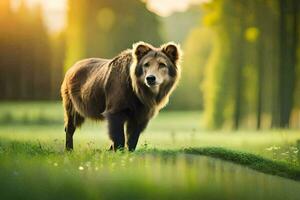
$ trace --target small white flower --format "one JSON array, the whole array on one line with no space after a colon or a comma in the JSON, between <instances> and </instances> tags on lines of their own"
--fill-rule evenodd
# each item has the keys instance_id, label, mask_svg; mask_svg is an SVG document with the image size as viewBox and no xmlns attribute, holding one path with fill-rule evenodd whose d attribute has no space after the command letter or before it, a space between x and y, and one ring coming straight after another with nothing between
<instances>
[{"instance_id":1,"label":"small white flower","mask_svg":"<svg viewBox=\"0 0 300 200\"><path fill-rule=\"evenodd\" d=\"M91 162L89 161L85 163L86 167L88 167L88 169L91 165Z\"/></svg>"},{"instance_id":2,"label":"small white flower","mask_svg":"<svg viewBox=\"0 0 300 200\"><path fill-rule=\"evenodd\" d=\"M265 149L268 151L279 150L281 148L279 147L278 147L274 145L272 146L271 146Z\"/></svg>"},{"instance_id":3,"label":"small white flower","mask_svg":"<svg viewBox=\"0 0 300 200\"><path fill-rule=\"evenodd\" d=\"M280 147L274 146L273 145L273 149L276 150L280 149Z\"/></svg>"},{"instance_id":4,"label":"small white flower","mask_svg":"<svg viewBox=\"0 0 300 200\"><path fill-rule=\"evenodd\" d=\"M287 152L283 152L283 153L280 154L284 156L288 155L288 153Z\"/></svg>"},{"instance_id":5,"label":"small white flower","mask_svg":"<svg viewBox=\"0 0 300 200\"><path fill-rule=\"evenodd\" d=\"M273 149L272 145L271 147L266 148L267 151L272 151Z\"/></svg>"},{"instance_id":6,"label":"small white flower","mask_svg":"<svg viewBox=\"0 0 300 200\"><path fill-rule=\"evenodd\" d=\"M80 171L84 170L84 167L83 166L79 166L78 168Z\"/></svg>"}]
</instances>

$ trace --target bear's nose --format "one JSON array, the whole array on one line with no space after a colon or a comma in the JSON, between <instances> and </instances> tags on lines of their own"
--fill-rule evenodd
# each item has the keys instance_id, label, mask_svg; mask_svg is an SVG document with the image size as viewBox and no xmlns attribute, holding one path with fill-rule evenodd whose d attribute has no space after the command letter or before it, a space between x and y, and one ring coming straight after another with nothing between
<instances>
[{"instance_id":1,"label":"bear's nose","mask_svg":"<svg viewBox=\"0 0 300 200\"><path fill-rule=\"evenodd\" d=\"M156 78L154 75L150 75L146 77L146 80L149 85L151 85L155 84Z\"/></svg>"}]
</instances>

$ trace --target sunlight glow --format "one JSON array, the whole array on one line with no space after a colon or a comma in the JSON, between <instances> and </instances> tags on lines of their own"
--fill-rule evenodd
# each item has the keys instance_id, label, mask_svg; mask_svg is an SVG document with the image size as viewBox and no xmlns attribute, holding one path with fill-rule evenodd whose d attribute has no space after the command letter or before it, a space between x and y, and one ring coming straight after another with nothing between
<instances>
[{"instance_id":1,"label":"sunlight glow","mask_svg":"<svg viewBox=\"0 0 300 200\"><path fill-rule=\"evenodd\" d=\"M168 0L148 0L147 3L147 8L158 15L165 17L170 15L174 12L183 12L188 9L190 5L196 5L202 3L210 2L211 0Z\"/></svg>"},{"instance_id":2,"label":"sunlight glow","mask_svg":"<svg viewBox=\"0 0 300 200\"><path fill-rule=\"evenodd\" d=\"M67 0L25 0L25 1L30 9L40 4L44 12L45 22L50 32L58 32L62 30L65 25L66 21ZM13 0L13 6L16 7L20 4L21 0Z\"/></svg>"},{"instance_id":3,"label":"sunlight glow","mask_svg":"<svg viewBox=\"0 0 300 200\"><path fill-rule=\"evenodd\" d=\"M58 32L62 30L65 26L66 22L67 0L24 0L30 8L32 8L40 4L44 12L45 22L50 32ZM170 15L174 12L183 12L188 9L191 5L195 5L211 1L212 0L155 0L141 0L146 1L148 9L153 12L160 16L166 17ZM22 0L12 0L14 8L18 6Z\"/></svg>"}]
</instances>

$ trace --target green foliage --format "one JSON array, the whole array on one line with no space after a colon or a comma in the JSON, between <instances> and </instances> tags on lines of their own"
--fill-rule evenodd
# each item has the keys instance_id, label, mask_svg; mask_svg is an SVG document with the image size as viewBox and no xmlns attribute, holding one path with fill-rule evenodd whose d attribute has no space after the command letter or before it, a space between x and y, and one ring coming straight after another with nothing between
<instances>
[{"instance_id":1,"label":"green foliage","mask_svg":"<svg viewBox=\"0 0 300 200\"><path fill-rule=\"evenodd\" d=\"M181 45L183 51L182 76L179 85L172 96L166 109L173 110L198 110L203 109L203 105L202 94L200 88L200 83L203 78L203 70L211 49L211 37L212 31L202 26L198 26L202 16L202 11L199 6L188 8L185 12L176 12L167 17L160 18L159 20L161 24L161 34L164 40L169 41L173 41ZM198 43L202 45L194 45Z\"/></svg>"},{"instance_id":2,"label":"green foliage","mask_svg":"<svg viewBox=\"0 0 300 200\"><path fill-rule=\"evenodd\" d=\"M299 118L297 118L295 113L298 113L296 105L293 100L297 94L295 78L296 66L295 55L299 46L297 46L297 40L299 33L299 21L296 17L296 13L299 12L296 1L277 1L253 0L241 1L218 0L205 4L206 14L204 18L204 23L216 33L214 47L209 61L205 67L206 73L203 83L204 105L206 126L209 128L221 128L223 127L237 129L241 127L248 128L254 128L288 127L292 118L295 125L299 127ZM286 24L290 24L290 29L286 29ZM286 17L287 12L290 12L290 18ZM294 109L294 120L291 113ZM286 41L296 41L290 43ZM287 49L290 53L286 53Z\"/></svg>"},{"instance_id":3,"label":"green foliage","mask_svg":"<svg viewBox=\"0 0 300 200\"><path fill-rule=\"evenodd\" d=\"M0 61L0 78L1 82L0 87L1 93L0 100L16 100L49 99L57 97L57 92L53 92L60 83L57 81L51 81L56 77L62 75L62 70L54 71L52 69L52 51L50 39L46 28L44 24L41 7L37 7L29 9L23 0L18 8L12 9L11 0L3 0L0 4L0 24L1 28L0 33L0 52L1 56Z\"/></svg>"},{"instance_id":4,"label":"green foliage","mask_svg":"<svg viewBox=\"0 0 300 200\"><path fill-rule=\"evenodd\" d=\"M250 27L246 29L245 32L245 36L244 36L247 41L250 42L254 42L258 39L259 35L259 31L258 28L254 27Z\"/></svg>"},{"instance_id":5,"label":"green foliage","mask_svg":"<svg viewBox=\"0 0 300 200\"><path fill-rule=\"evenodd\" d=\"M172 40L181 44L184 52L182 67L183 71L181 82L170 99L170 103L167 109L174 110L204 110L204 120L207 128L211 129L222 128L250 128L299 127L300 66L299 61L300 54L299 47L299 5L296 0L287 1L279 0L249 0L241 1L219 0L210 1L199 6L193 6L184 12L177 12L165 18L160 17L146 8L147 1L133 0L120 0L116 1L102 0L67 0L67 28L61 33L50 35L44 23L42 7L28 8L24 1L13 9L11 5L12 0L1 0L0 7L0 56L0 100L24 100L59 99L59 91L64 72L78 60L87 57L96 57L111 58L123 50L131 47L132 43L143 40L157 46L166 41ZM29 115L25 114L19 118L18 123L24 124L34 122ZM3 116L5 123L14 123L14 117L8 111ZM35 120L39 123L52 122L41 114L40 120Z\"/></svg>"},{"instance_id":6,"label":"green foliage","mask_svg":"<svg viewBox=\"0 0 300 200\"><path fill-rule=\"evenodd\" d=\"M214 33L210 30L206 28L202 27L203 28L198 27L191 30L186 39L183 45L184 56L184 60L182 64L182 75L181 80L178 87L175 91L171 99L170 104L168 107L170 109L175 109L196 110L203 109L203 98L202 91L200 85L204 78L205 71L205 67L212 50ZM195 45L196 42L202 45Z\"/></svg>"},{"instance_id":7,"label":"green foliage","mask_svg":"<svg viewBox=\"0 0 300 200\"><path fill-rule=\"evenodd\" d=\"M90 199L152 199L156 198L163 199L197 199L201 198L208 199L234 199L238 198L247 199L296 199L299 194L299 183L289 180L256 172L247 168L217 159L202 156L206 155L238 163L266 173L299 180L299 170L283 163L273 161L251 154L228 150L221 148L202 148L179 150L142 149L134 153L122 152L112 152L90 148L70 153L61 152L54 148L38 142L0 141L0 172L1 184L0 191L3 198L8 199L17 199L21 198L30 199L51 199L55 198Z\"/></svg>"},{"instance_id":8,"label":"green foliage","mask_svg":"<svg viewBox=\"0 0 300 200\"><path fill-rule=\"evenodd\" d=\"M161 44L161 38L159 34L159 23L157 18L154 14L147 10L143 2L134 0L108 1L107 0L95 1L90 0L88 1L77 0L75 1L69 1L68 24L66 33L67 37L66 68L70 67L76 61L82 58L89 57L100 57L107 58L115 56L122 51L131 47L133 43L141 40L157 45Z\"/></svg>"},{"instance_id":9,"label":"green foliage","mask_svg":"<svg viewBox=\"0 0 300 200\"><path fill-rule=\"evenodd\" d=\"M161 35L163 39L164 40L169 41L173 41L178 43L181 44L185 43L185 42L195 27L198 27L199 23L201 20L203 14L202 13L202 9L200 9L200 6L193 6L183 12L175 12L170 15L171 16L164 17L160 17L159 19L161 30Z\"/></svg>"},{"instance_id":10,"label":"green foliage","mask_svg":"<svg viewBox=\"0 0 300 200\"><path fill-rule=\"evenodd\" d=\"M204 97L204 101L205 121L206 127L210 129L222 127L227 116L225 116L225 106L227 101L228 95L230 95L228 88L229 87L228 80L224 75L225 73L228 74L225 68L228 58L224 57L224 52L227 52L226 45L221 45L219 41L221 39L216 39L214 43L214 48L206 67L206 76L203 82L203 86L202 86ZM221 62L220 60L220 56L223 56Z\"/></svg>"},{"instance_id":11,"label":"green foliage","mask_svg":"<svg viewBox=\"0 0 300 200\"><path fill-rule=\"evenodd\" d=\"M66 39L65 32L59 32L61 33L51 35L51 53L52 57L51 64L52 68L51 73L51 84L52 86L50 91L51 95L51 100L55 100L60 99L60 92L59 94L61 84L63 77L63 69L65 57L66 45Z\"/></svg>"},{"instance_id":12,"label":"green foliage","mask_svg":"<svg viewBox=\"0 0 300 200\"><path fill-rule=\"evenodd\" d=\"M77 0L75 1L69 1L68 6L69 6L68 13L67 12L68 18L67 17L68 22L67 24L68 26L66 32L66 52L65 71L70 66L76 61L85 57L86 57L86 36L88 19L87 17L88 13L87 6L87 2L84 0Z\"/></svg>"}]
</instances>

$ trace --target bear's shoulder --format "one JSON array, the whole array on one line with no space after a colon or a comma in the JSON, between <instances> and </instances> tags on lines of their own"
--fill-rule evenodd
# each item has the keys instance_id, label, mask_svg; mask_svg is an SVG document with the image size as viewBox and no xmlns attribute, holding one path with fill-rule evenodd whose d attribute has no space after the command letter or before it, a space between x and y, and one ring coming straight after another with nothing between
<instances>
[{"instance_id":1,"label":"bear's shoulder","mask_svg":"<svg viewBox=\"0 0 300 200\"><path fill-rule=\"evenodd\" d=\"M112 59L111 62L111 66L116 67L127 67L132 61L132 52L131 54L132 50L130 49L128 49L122 52L117 56Z\"/></svg>"}]
</instances>

